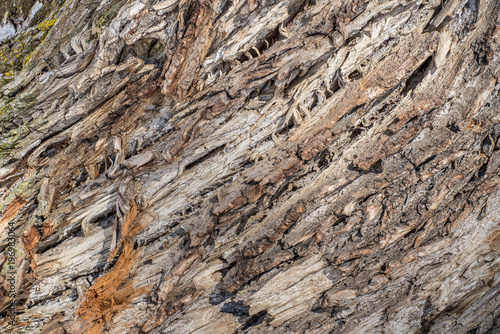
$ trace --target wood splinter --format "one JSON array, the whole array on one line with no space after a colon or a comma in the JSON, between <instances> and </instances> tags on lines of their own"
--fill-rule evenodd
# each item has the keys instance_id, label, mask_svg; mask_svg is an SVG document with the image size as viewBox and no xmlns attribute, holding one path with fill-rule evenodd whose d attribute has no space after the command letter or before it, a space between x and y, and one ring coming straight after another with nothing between
<instances>
[{"instance_id":1,"label":"wood splinter","mask_svg":"<svg viewBox=\"0 0 500 334\"><path fill-rule=\"evenodd\" d=\"M257 55L258 58L260 55L261 55L258 49L259 48L257 48L254 46L253 45L251 49L254 50Z\"/></svg>"},{"instance_id":2,"label":"wood splinter","mask_svg":"<svg viewBox=\"0 0 500 334\"><path fill-rule=\"evenodd\" d=\"M290 37L289 33L287 31L284 27L284 25L285 24L281 23L278 30L279 30L279 32L283 37L288 38Z\"/></svg>"}]
</instances>

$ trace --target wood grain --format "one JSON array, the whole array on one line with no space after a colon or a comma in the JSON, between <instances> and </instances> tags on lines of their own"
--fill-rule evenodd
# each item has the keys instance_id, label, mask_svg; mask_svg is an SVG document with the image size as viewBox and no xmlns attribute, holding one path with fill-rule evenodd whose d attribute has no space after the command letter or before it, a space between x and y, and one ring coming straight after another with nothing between
<instances>
[{"instance_id":1,"label":"wood grain","mask_svg":"<svg viewBox=\"0 0 500 334\"><path fill-rule=\"evenodd\" d=\"M495 0L280 1L176 0L48 0L43 2L23 1L14 11L0 4L0 31L10 35L0 43L0 230L14 225L17 239L14 299L8 296L7 233L0 235L0 315L0 333L497 333L500 329L500 3ZM14 326L7 321L12 300L16 310Z\"/></svg>"}]
</instances>

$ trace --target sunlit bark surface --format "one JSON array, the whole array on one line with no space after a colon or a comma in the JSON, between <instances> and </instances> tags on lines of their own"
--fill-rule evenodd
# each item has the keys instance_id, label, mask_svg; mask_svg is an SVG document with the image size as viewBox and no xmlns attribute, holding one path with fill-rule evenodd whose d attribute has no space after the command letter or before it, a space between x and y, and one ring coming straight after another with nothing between
<instances>
[{"instance_id":1,"label":"sunlit bark surface","mask_svg":"<svg viewBox=\"0 0 500 334\"><path fill-rule=\"evenodd\" d=\"M500 2L496 0L285 0L281 1L199 0L2 0L0 30L0 333L16 333L500 333Z\"/></svg>"}]
</instances>

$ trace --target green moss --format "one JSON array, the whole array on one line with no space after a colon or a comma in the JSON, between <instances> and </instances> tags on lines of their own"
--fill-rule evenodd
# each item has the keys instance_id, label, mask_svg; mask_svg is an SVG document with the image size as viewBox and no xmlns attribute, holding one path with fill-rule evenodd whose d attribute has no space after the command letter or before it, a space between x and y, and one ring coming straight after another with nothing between
<instances>
[{"instance_id":1,"label":"green moss","mask_svg":"<svg viewBox=\"0 0 500 334\"><path fill-rule=\"evenodd\" d=\"M115 6L110 8L110 9L106 11L98 17L95 23L95 26L100 29L108 25L116 16L118 12L119 8L120 7Z\"/></svg>"},{"instance_id":2,"label":"green moss","mask_svg":"<svg viewBox=\"0 0 500 334\"><path fill-rule=\"evenodd\" d=\"M45 4L35 17L39 18L32 21L37 23L27 30L19 33L12 39L4 42L0 47L0 74L4 74L0 83L1 86L8 82L6 74L9 73L10 75L27 67L34 55L37 49L45 40L48 34L56 22L60 13L59 9L64 4L64 0L54 0L49 4ZM41 14L42 8L45 13Z\"/></svg>"},{"instance_id":3,"label":"green moss","mask_svg":"<svg viewBox=\"0 0 500 334\"><path fill-rule=\"evenodd\" d=\"M4 157L11 153L13 149L18 148L18 145L22 139L29 135L33 128L37 128L43 120L38 118L27 122L25 119L29 119L27 115L30 108L39 91L35 86L34 89L28 93L22 94L13 100L6 97L0 100L0 157Z\"/></svg>"},{"instance_id":4,"label":"green moss","mask_svg":"<svg viewBox=\"0 0 500 334\"><path fill-rule=\"evenodd\" d=\"M97 34L90 33L87 38L86 40L88 44L89 43L93 40L97 39L100 36Z\"/></svg>"},{"instance_id":5,"label":"green moss","mask_svg":"<svg viewBox=\"0 0 500 334\"><path fill-rule=\"evenodd\" d=\"M33 19L31 23L31 27L36 26L42 22L56 17L59 10L61 9L65 2L65 0L54 0L50 1L47 1L45 5L37 12Z\"/></svg>"},{"instance_id":6,"label":"green moss","mask_svg":"<svg viewBox=\"0 0 500 334\"><path fill-rule=\"evenodd\" d=\"M14 189L10 192L6 199L0 204L0 214L3 214L10 204L18 197L25 199L29 198L35 190L34 184L36 180L35 174L28 179L28 180L24 182L20 182L14 185Z\"/></svg>"},{"instance_id":7,"label":"green moss","mask_svg":"<svg viewBox=\"0 0 500 334\"><path fill-rule=\"evenodd\" d=\"M36 0L2 0L0 3L0 13L2 20L6 12L8 12L10 17L19 17L25 19L28 15L30 11Z\"/></svg>"},{"instance_id":8,"label":"green moss","mask_svg":"<svg viewBox=\"0 0 500 334\"><path fill-rule=\"evenodd\" d=\"M57 22L63 5L68 1L73 0L49 0L45 4L36 16L32 23L32 27L24 31L18 33L15 37L0 44L0 87L12 81L15 77L17 72L24 70L29 71L35 64L35 56L37 51L44 43L51 30ZM39 119L33 120L30 116L30 110L35 99L40 94L40 86L37 84L26 93L18 94L14 97L3 96L0 100L0 158L10 155L12 151L18 148L23 139L27 137L32 131L42 124L43 120ZM31 9L29 0L20 0L24 3L17 3ZM21 9L17 8L11 10L13 16L20 15L14 12ZM18 91L14 88L9 91Z\"/></svg>"}]
</instances>

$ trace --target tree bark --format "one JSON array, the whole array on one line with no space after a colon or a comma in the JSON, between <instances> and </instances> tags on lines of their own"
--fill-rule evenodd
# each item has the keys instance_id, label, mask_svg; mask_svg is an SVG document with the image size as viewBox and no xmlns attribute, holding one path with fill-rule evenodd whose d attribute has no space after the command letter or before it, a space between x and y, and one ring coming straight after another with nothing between
<instances>
[{"instance_id":1,"label":"tree bark","mask_svg":"<svg viewBox=\"0 0 500 334\"><path fill-rule=\"evenodd\" d=\"M317 0L253 1L205 0L9 0L0 5L0 169L0 284L1 333L500 333L500 2L496 0Z\"/></svg>"}]
</instances>

